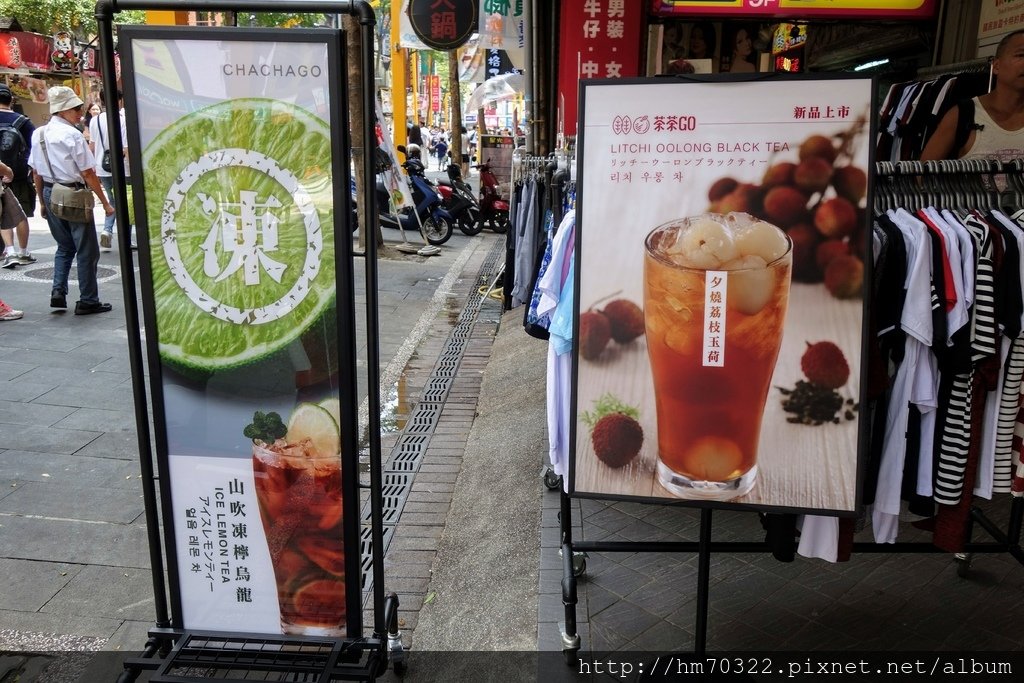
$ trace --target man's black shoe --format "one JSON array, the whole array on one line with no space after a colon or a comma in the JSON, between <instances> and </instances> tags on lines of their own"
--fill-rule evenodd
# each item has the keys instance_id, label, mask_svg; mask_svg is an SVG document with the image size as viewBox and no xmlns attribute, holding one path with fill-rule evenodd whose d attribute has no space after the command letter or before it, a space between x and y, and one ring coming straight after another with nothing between
<instances>
[{"instance_id":1,"label":"man's black shoe","mask_svg":"<svg viewBox=\"0 0 1024 683\"><path fill-rule=\"evenodd\" d=\"M108 303L95 302L93 303L85 303L80 301L76 303L75 311L75 315L87 315L112 311L112 305Z\"/></svg>"},{"instance_id":2,"label":"man's black shoe","mask_svg":"<svg viewBox=\"0 0 1024 683\"><path fill-rule=\"evenodd\" d=\"M50 304L51 308L67 309L66 296L55 289L51 293Z\"/></svg>"}]
</instances>

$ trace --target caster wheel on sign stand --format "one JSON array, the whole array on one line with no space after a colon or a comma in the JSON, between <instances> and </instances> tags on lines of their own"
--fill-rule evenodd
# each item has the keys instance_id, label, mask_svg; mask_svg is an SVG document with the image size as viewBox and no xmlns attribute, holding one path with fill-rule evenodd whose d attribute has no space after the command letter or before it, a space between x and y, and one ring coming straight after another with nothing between
<instances>
[{"instance_id":1,"label":"caster wheel on sign stand","mask_svg":"<svg viewBox=\"0 0 1024 683\"><path fill-rule=\"evenodd\" d=\"M573 577L579 578L585 574L587 565L585 553L573 553Z\"/></svg>"},{"instance_id":2,"label":"caster wheel on sign stand","mask_svg":"<svg viewBox=\"0 0 1024 683\"><path fill-rule=\"evenodd\" d=\"M550 468L544 472L543 481L546 487L550 490L557 490L561 488L561 477L553 472Z\"/></svg>"},{"instance_id":3,"label":"caster wheel on sign stand","mask_svg":"<svg viewBox=\"0 0 1024 683\"><path fill-rule=\"evenodd\" d=\"M957 575L962 578L969 578L970 568L973 557L973 553L956 553L954 557L957 564Z\"/></svg>"}]
</instances>

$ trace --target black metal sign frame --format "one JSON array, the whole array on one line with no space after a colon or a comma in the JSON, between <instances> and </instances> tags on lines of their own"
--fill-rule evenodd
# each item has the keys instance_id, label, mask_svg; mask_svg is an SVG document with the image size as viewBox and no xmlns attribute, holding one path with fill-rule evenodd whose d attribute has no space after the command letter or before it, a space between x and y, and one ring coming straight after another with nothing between
<instances>
[{"instance_id":1,"label":"black metal sign frame","mask_svg":"<svg viewBox=\"0 0 1024 683\"><path fill-rule=\"evenodd\" d=\"M143 669L169 671L174 659L190 651L215 668L216 658L202 656L202 642L213 637L212 646L222 648L225 637L238 647L267 636L242 633L209 634L185 631L181 626L179 584L173 561L173 537L160 537L160 510L168 513L167 491L159 491L154 463L165 458L155 458L152 451L145 360L129 230L120 230L119 240L128 340L153 585L156 622L141 658L127 661L121 680L133 680ZM346 672L346 678L373 680L388 666L385 650L390 650L396 670L404 667L397 627L397 595L384 593L379 383L380 385L377 290L377 243L368 238L365 256L368 400L369 404L368 431L370 463L370 483L373 634L363 636L361 590L347 591L348 639L335 641L347 656L330 656L309 665L320 671ZM116 13L125 10L195 10L219 12L269 12L273 11L316 12L357 17L362 43L359 75L364 111L373 111L374 95L373 44L375 13L365 0L312 1L298 0L286 3L262 0L231 0L180 2L173 0L98 0L96 8L103 78L107 84L117 83L113 24ZM342 132L344 144L335 146L333 199L335 208L335 268L345 258L348 277L338 283L338 339L350 338L355 332L352 251L347 225L340 225L349 217L348 176L348 161L347 119L336 105L331 112L330 130ZM107 86L104 96L111 141L112 174L117 192L114 203L120 225L130 225L117 88ZM344 465L346 518L358 525L359 484L354 458ZM341 67L342 35L327 29L316 34L331 43L334 57L330 65L339 83L332 84L331 101L338 102L338 91L344 87L346 73ZM341 429L352 438L359 432L355 411L355 386L348 395L339 397L344 407ZM149 387L155 404L160 398L158 356L151 347ZM378 223L371 184L362 193L369 226ZM359 583L359 552L346 552L346 573ZM250 658L251 670L275 670L278 664L257 654ZM344 349L338 368L355 368L354 344L351 351ZM274 41L302 40L300 32L272 31ZM136 169L142 169L137 132L133 136L131 160ZM374 117L364 117L363 139L374 140ZM366 178L374 177L373 154L362 155ZM269 636L275 641L303 641L301 636ZM345 535L358 548L358 529ZM157 425L157 441L166 447L166 436ZM149 312L144 323L151 332L155 321ZM177 29L197 38L196 29ZM144 277L143 286L151 291L152 284ZM136 203L144 216L141 196ZM150 266L143 251L143 268Z\"/></svg>"}]
</instances>

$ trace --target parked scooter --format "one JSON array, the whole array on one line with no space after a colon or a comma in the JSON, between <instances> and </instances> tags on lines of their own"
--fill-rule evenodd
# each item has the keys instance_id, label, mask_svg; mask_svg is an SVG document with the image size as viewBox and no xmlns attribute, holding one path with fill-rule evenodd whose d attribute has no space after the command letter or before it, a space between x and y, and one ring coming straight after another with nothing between
<instances>
[{"instance_id":1,"label":"parked scooter","mask_svg":"<svg viewBox=\"0 0 1024 683\"><path fill-rule=\"evenodd\" d=\"M488 227L496 233L506 233L509 226L509 203L499 195L497 178L491 170L488 161L476 166L480 173L480 213L479 224Z\"/></svg>"},{"instance_id":2,"label":"parked scooter","mask_svg":"<svg viewBox=\"0 0 1024 683\"><path fill-rule=\"evenodd\" d=\"M461 167L453 163L448 165L447 170L448 180L439 179L437 183L438 190L442 197L444 206L454 218L459 228L465 235L472 236L478 234L484 228L483 224L479 221L480 209L477 198L469 184L463 181Z\"/></svg>"},{"instance_id":3,"label":"parked scooter","mask_svg":"<svg viewBox=\"0 0 1024 683\"><path fill-rule=\"evenodd\" d=\"M400 146L399 151L407 154L407 159L402 165L408 172L412 194L416 209L416 215L408 207L399 212L397 216L391 213L390 194L384 183L378 178L375 189L381 226L412 231L418 231L422 222L423 233L428 242L433 245L443 245L452 235L454 220L452 216L442 205L442 198L425 177L425 169L419 157L419 147L411 144L408 151Z\"/></svg>"}]
</instances>

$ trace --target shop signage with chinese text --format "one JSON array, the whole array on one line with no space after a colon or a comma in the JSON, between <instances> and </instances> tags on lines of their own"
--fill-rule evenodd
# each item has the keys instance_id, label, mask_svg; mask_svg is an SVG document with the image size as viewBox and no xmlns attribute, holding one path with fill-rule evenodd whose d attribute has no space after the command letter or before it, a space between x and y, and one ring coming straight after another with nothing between
<instances>
[{"instance_id":1,"label":"shop signage with chinese text","mask_svg":"<svg viewBox=\"0 0 1024 683\"><path fill-rule=\"evenodd\" d=\"M863 19L874 18L897 19L928 19L934 16L938 5L937 0L654 0L654 13L663 16L693 15L698 16L717 16L774 17L808 19Z\"/></svg>"},{"instance_id":2,"label":"shop signage with chinese text","mask_svg":"<svg viewBox=\"0 0 1024 683\"><path fill-rule=\"evenodd\" d=\"M559 50L558 101L564 123L564 135L576 135L577 107L579 82L584 79L601 78L630 78L640 75L640 50L643 28L643 3L623 0L562 0Z\"/></svg>"},{"instance_id":3,"label":"shop signage with chinese text","mask_svg":"<svg viewBox=\"0 0 1024 683\"><path fill-rule=\"evenodd\" d=\"M409 0L409 17L414 31L423 43L431 48L444 51L457 49L466 43L477 28L478 18L476 0Z\"/></svg>"}]
</instances>

